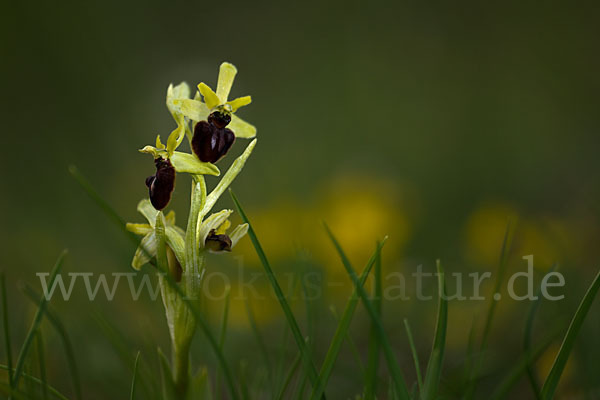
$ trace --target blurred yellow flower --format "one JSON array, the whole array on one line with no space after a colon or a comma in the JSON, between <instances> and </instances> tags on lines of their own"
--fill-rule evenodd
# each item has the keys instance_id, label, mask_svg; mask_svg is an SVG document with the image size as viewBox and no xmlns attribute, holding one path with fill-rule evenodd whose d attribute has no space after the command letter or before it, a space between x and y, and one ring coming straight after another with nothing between
<instances>
[{"instance_id":1,"label":"blurred yellow flower","mask_svg":"<svg viewBox=\"0 0 600 400\"><path fill-rule=\"evenodd\" d=\"M465 258L471 262L481 267L488 267L497 265L504 237L509 219L514 224L517 219L517 214L515 210L507 204L497 203L492 203L483 205L472 213L468 219L465 228L465 250Z\"/></svg>"},{"instance_id":2,"label":"blurred yellow flower","mask_svg":"<svg viewBox=\"0 0 600 400\"><path fill-rule=\"evenodd\" d=\"M340 178L327 185L319 197L321 201L316 213L320 219L325 220L338 239L356 269L360 270L374 251L375 242L386 236L390 237L383 251L383 258L388 261L382 264L389 267L392 260L396 261L409 237L410 231L410 224L408 214L397 186L393 183L371 177L357 177L353 176ZM330 273L346 275L339 258L320 229L315 237L319 239L315 243L315 248L318 256Z\"/></svg>"}]
</instances>

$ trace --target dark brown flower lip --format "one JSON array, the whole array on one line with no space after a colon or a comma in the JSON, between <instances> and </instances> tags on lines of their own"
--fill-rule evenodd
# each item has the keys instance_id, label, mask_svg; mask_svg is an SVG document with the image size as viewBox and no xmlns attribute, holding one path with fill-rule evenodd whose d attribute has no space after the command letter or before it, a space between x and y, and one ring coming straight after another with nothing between
<instances>
[{"instance_id":1,"label":"dark brown flower lip","mask_svg":"<svg viewBox=\"0 0 600 400\"><path fill-rule=\"evenodd\" d=\"M156 171L155 175L149 176L145 181L147 188L148 186L150 200L154 208L158 210L162 210L169 204L175 185L176 172L170 161L171 160L160 158L155 159Z\"/></svg>"},{"instance_id":2,"label":"dark brown flower lip","mask_svg":"<svg viewBox=\"0 0 600 400\"><path fill-rule=\"evenodd\" d=\"M208 116L208 121L201 121L197 123L194 129L194 134L192 140L192 149L194 153L201 161L206 162L215 163L225 156L235 141L235 136L234 132L226 127L232 117L228 114L215 111Z\"/></svg>"},{"instance_id":3,"label":"dark brown flower lip","mask_svg":"<svg viewBox=\"0 0 600 400\"><path fill-rule=\"evenodd\" d=\"M220 252L224 251L231 252L232 242L228 235L222 234L217 234L214 228L209 233L205 241L205 247L209 250L216 252Z\"/></svg>"}]
</instances>

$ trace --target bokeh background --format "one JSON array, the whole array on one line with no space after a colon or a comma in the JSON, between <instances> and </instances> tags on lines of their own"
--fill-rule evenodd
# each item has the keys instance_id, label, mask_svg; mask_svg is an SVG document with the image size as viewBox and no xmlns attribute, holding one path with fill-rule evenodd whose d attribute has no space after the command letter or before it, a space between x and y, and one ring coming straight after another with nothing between
<instances>
[{"instance_id":1,"label":"bokeh background","mask_svg":"<svg viewBox=\"0 0 600 400\"><path fill-rule=\"evenodd\" d=\"M218 64L229 60L239 68L232 95L252 94L253 103L239 114L258 127L259 145L234 186L278 272L316 270L327 280L346 282L344 287L329 288L312 304L317 323L313 328L317 358L322 359L336 323L328 307L343 307L350 286L319 222L326 219L358 267L364 265L377 239L390 235L384 253L384 271L410 274L419 264L431 272L438 257L450 272L495 271L508 219L513 221L514 237L509 266L511 272L525 269L524 255L534 254L537 280L556 261L566 279L563 302L543 302L534 336L564 327L598 268L600 101L599 10L595 3L511 3L325 2L164 2L152 1L14 2L3 5L2 19L2 178L0 252L9 287L11 330L17 347L28 328L34 308L20 289L24 282L40 290L36 272L48 271L62 248L71 250L64 272L129 273L134 247L90 200L68 173L68 165L76 165L107 201L128 221L143 221L134 208L147 195L143 179L154 171L151 159L136 150L175 128L163 101L169 82L216 83ZM162 305L147 298L133 302L126 286L119 287L114 301L89 301L80 285L69 302L53 301L74 341L87 399L122 398L128 393L132 367L112 342L119 341L131 358L139 348L149 370L157 369L156 347L169 348ZM529 303L502 301L495 323L481 399L520 355L524 322ZM564 398L598 398L600 386L597 367L600 319L596 305L585 324L560 390ZM385 321L409 380L414 378L401 318L409 317L422 359L428 357L435 315L435 302L394 301L384 304ZM469 329L483 320L485 302L453 302L450 306L449 345L443 383L450 399L459 395ZM226 351L233 364L260 362L243 301L233 302ZM277 355L285 338L283 316L275 301L255 299L251 302L270 349ZM343 353L330 383L330 398L347 398L361 392L360 373L349 346ZM240 255L244 271L261 271L248 239L231 255L210 258L209 270L227 272L235 282ZM49 327L45 327L50 382L67 394L71 391L59 340ZM189 192L188 177L179 176L172 208L184 222ZM353 339L364 358L369 328L368 319L360 309L353 324ZM195 364L215 365L199 334L193 356ZM218 326L222 302L206 304L206 311ZM238 139L229 157L220 163L222 170L248 143ZM522 382L512 398L532 398L527 385ZM543 378L556 346L537 365ZM268 294L267 281L259 279L259 285ZM233 207L226 195L219 205ZM305 312L301 301L296 305L299 316ZM251 379L262 380L259 367ZM434 281L425 288L434 293Z\"/></svg>"}]
</instances>

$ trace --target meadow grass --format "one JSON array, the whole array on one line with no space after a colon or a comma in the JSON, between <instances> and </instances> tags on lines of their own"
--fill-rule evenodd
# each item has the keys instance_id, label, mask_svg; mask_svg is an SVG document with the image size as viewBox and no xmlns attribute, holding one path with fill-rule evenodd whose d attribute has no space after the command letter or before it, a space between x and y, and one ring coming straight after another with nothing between
<instances>
[{"instance_id":1,"label":"meadow grass","mask_svg":"<svg viewBox=\"0 0 600 400\"><path fill-rule=\"evenodd\" d=\"M428 400L453 397L444 390L444 364L447 328L452 322L450 307L444 296L446 285L441 261L436 261L438 294L437 316L427 363L424 372L408 319L403 319L406 338L411 353L399 354L394 348L391 337L386 330L383 311L386 306L382 293L381 256L386 238L376 243L373 253L359 275L332 231L324 224L325 230L353 286L353 291L348 299L324 354L315 354L314 319L310 302L306 301L307 327L304 331L273 269L249 218L237 197L230 191L233 201L244 223L248 224L248 234L275 295L286 325L281 353L276 359L266 342L250 302L246 302L246 312L266 377L258 389L255 379L250 379L247 363L237 367L231 357L226 357L230 297L228 288L218 332L193 302L186 299L176 282L167 273L166 282L183 298L218 362L218 368L211 371L201 367L190 379L189 398L220 399L283 398L314 399L337 398L336 391L329 383L344 343L352 342L351 323L360 303L370 319L366 366L362 370L364 390L356 395L365 399L386 398L408 400ZM47 299L28 286L24 286L24 295L36 302L36 311L28 331L19 348L17 359L13 359L13 340L10 327L10 306L3 274L0 278L0 293L6 361L0 368L8 372L6 382L0 382L0 393L11 399L31 398L52 399L85 399L85 388L81 384L78 366L69 333L61 321L68 316L60 316L49 305ZM533 324L541 301L533 302L525 320L522 355L497 383L495 390L481 398L509 399L514 388L522 378L526 378L536 399L553 399L578 335L600 287L600 272L595 278L584 295L570 323L549 373L541 385L533 371L533 366L559 334L551 329L544 337L533 338ZM128 398L179 398L170 362L159 348L160 375L146 365L139 349L131 349L108 319L99 314L98 320L114 349L131 371ZM483 329L479 338L479 346L475 345L477 331L473 328L470 340L472 356L466 358L467 379L459 397L465 399L480 398L477 390L498 302L492 298L488 305ZM72 394L68 396L61 393L48 382L46 373L47 351L44 334L40 328L44 321L48 322L63 343L66 365L72 385ZM139 240L126 230L124 221L94 189L78 170L72 167L70 172L93 200L137 246ZM504 238L494 288L499 289L505 274L512 230L509 224ZM415 383L407 381L400 360L411 360L414 366ZM50 274L50 286L61 269L66 255L66 250L58 258ZM285 357L285 344L290 333L295 343L294 357L289 360ZM158 253L153 265L160 270L166 268L165 254ZM374 290L370 294L365 287L365 283L374 270ZM385 362L385 371L378 360L381 356ZM222 392L222 383L228 391Z\"/></svg>"}]
</instances>

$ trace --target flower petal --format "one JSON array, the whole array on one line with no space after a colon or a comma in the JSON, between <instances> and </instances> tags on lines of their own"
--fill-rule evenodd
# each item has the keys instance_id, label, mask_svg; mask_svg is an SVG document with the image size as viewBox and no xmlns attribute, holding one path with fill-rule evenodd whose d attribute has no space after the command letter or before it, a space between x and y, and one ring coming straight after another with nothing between
<instances>
[{"instance_id":1,"label":"flower petal","mask_svg":"<svg viewBox=\"0 0 600 400\"><path fill-rule=\"evenodd\" d=\"M170 157L172 155L176 148L180 145L183 140L185 136L186 128L185 117L179 113L177 116L177 121L178 127L170 134L168 139L166 149Z\"/></svg>"},{"instance_id":2,"label":"flower petal","mask_svg":"<svg viewBox=\"0 0 600 400\"><path fill-rule=\"evenodd\" d=\"M218 229L226 221L233 211L226 209L213 214L204 221L203 222L198 233L198 239L200 247L204 247L206 239L208 235L212 229Z\"/></svg>"},{"instance_id":3,"label":"flower petal","mask_svg":"<svg viewBox=\"0 0 600 400\"><path fill-rule=\"evenodd\" d=\"M207 120L208 115L210 114L210 110L205 103L198 100L184 99L176 100L173 103L176 110L186 117L194 121L198 121Z\"/></svg>"},{"instance_id":4,"label":"flower petal","mask_svg":"<svg viewBox=\"0 0 600 400\"><path fill-rule=\"evenodd\" d=\"M251 96L244 96L235 99L231 101L227 102L231 107L232 112L236 112L239 108L247 105L251 103L252 101Z\"/></svg>"},{"instance_id":5,"label":"flower petal","mask_svg":"<svg viewBox=\"0 0 600 400\"><path fill-rule=\"evenodd\" d=\"M257 129L252 125L246 122L234 114L233 113L231 122L228 126L234 133L237 138L251 138L255 137L257 133Z\"/></svg>"},{"instance_id":6,"label":"flower petal","mask_svg":"<svg viewBox=\"0 0 600 400\"><path fill-rule=\"evenodd\" d=\"M157 135L156 142L156 149L158 150L162 150L166 149L166 147L162 142L160 138L160 135Z\"/></svg>"},{"instance_id":7,"label":"flower petal","mask_svg":"<svg viewBox=\"0 0 600 400\"><path fill-rule=\"evenodd\" d=\"M157 148L148 145L141 149L139 149L139 152L143 153L152 154L155 159L160 157L160 152Z\"/></svg>"},{"instance_id":8,"label":"flower petal","mask_svg":"<svg viewBox=\"0 0 600 400\"><path fill-rule=\"evenodd\" d=\"M154 228L150 225L149 224L131 223L127 223L126 225L126 229L131 232L138 235L146 235L151 232L152 232Z\"/></svg>"},{"instance_id":9,"label":"flower petal","mask_svg":"<svg viewBox=\"0 0 600 400\"><path fill-rule=\"evenodd\" d=\"M245 224L238 225L230 234L230 238L232 242L232 248L237 244L239 240L245 236L249 228L249 226L246 222Z\"/></svg>"},{"instance_id":10,"label":"flower petal","mask_svg":"<svg viewBox=\"0 0 600 400\"><path fill-rule=\"evenodd\" d=\"M145 236L141 241L135 253L134 257L132 261L132 267L137 270L140 270L142 266L149 262L151 258L155 256L156 254L157 243L156 238L154 231Z\"/></svg>"},{"instance_id":11,"label":"flower petal","mask_svg":"<svg viewBox=\"0 0 600 400\"><path fill-rule=\"evenodd\" d=\"M215 233L219 235L220 234L226 234L227 231L231 225L231 222L227 219L217 228Z\"/></svg>"},{"instance_id":12,"label":"flower petal","mask_svg":"<svg viewBox=\"0 0 600 400\"><path fill-rule=\"evenodd\" d=\"M174 210L171 210L170 212L165 215L165 218L167 225L175 225L176 221L176 215Z\"/></svg>"},{"instance_id":13,"label":"flower petal","mask_svg":"<svg viewBox=\"0 0 600 400\"><path fill-rule=\"evenodd\" d=\"M216 93L208 86L205 83L201 82L198 86L199 91L200 91L204 98L204 100L208 108L211 109L215 107L220 104L220 100Z\"/></svg>"},{"instance_id":14,"label":"flower petal","mask_svg":"<svg viewBox=\"0 0 600 400\"><path fill-rule=\"evenodd\" d=\"M183 172L198 175L209 175L220 176L220 170L214 165L210 163L200 161L196 156L188 153L174 151L170 158L172 164L177 172Z\"/></svg>"},{"instance_id":15,"label":"flower petal","mask_svg":"<svg viewBox=\"0 0 600 400\"><path fill-rule=\"evenodd\" d=\"M216 93L222 104L222 103L226 103L235 77L237 73L237 70L235 66L227 62L223 62L220 67L219 73Z\"/></svg>"},{"instance_id":16,"label":"flower petal","mask_svg":"<svg viewBox=\"0 0 600 400\"><path fill-rule=\"evenodd\" d=\"M173 251L177 259L184 269L185 257L185 242L183 237L180 233L176 227L170 226L168 225L168 221L166 221L166 227L165 231L166 235L166 240L168 245Z\"/></svg>"},{"instance_id":17,"label":"flower petal","mask_svg":"<svg viewBox=\"0 0 600 400\"><path fill-rule=\"evenodd\" d=\"M138 203L137 210L139 212L145 217L152 228L155 226L156 216L158 212L152 205L149 199L143 199Z\"/></svg>"}]
</instances>

